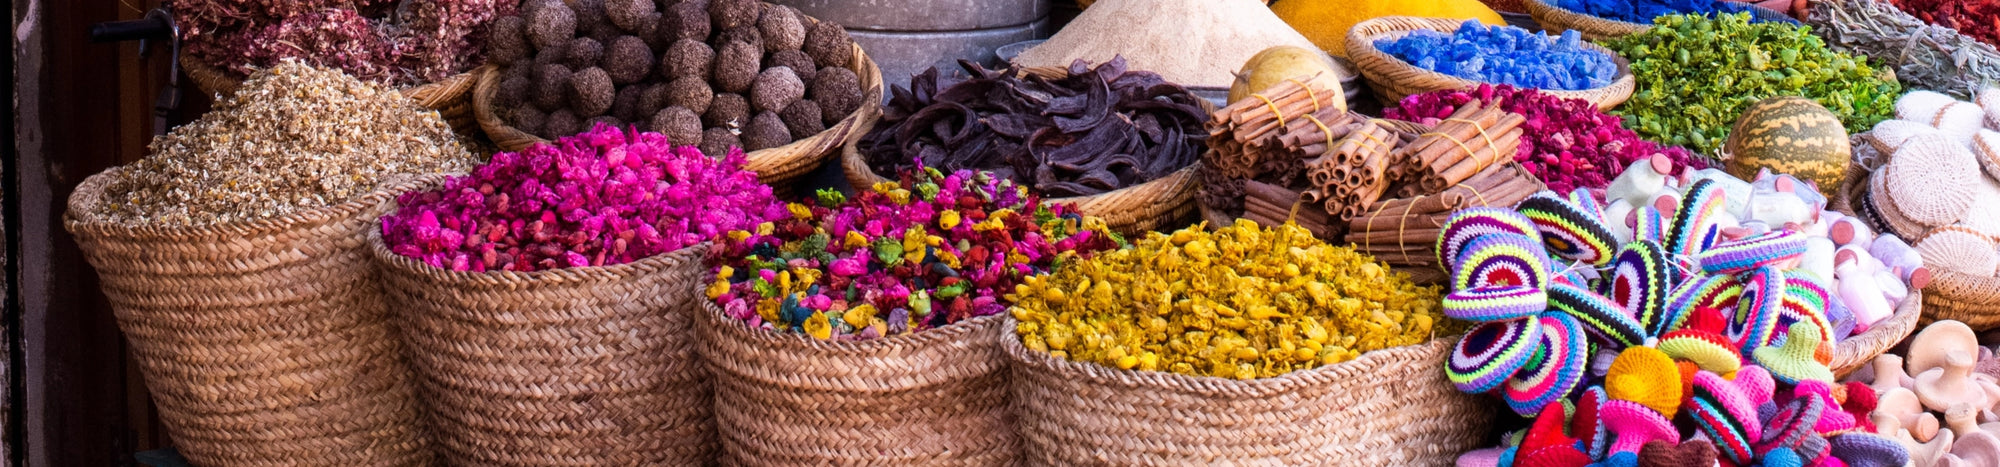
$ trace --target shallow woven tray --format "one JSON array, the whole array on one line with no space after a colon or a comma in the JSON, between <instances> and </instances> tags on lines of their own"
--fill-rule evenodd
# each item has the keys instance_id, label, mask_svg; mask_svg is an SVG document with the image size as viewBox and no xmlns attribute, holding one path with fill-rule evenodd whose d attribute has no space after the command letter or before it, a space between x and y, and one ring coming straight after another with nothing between
<instances>
[{"instance_id":1,"label":"shallow woven tray","mask_svg":"<svg viewBox=\"0 0 2000 467\"><path fill-rule=\"evenodd\" d=\"M1926 305L1923 291L1912 291L1891 316L1876 323L1865 332L1851 336L1836 345L1829 366L1838 377L1843 377L1869 363L1876 357L1888 351L1909 336L1918 326Z\"/></svg>"},{"instance_id":2,"label":"shallow woven tray","mask_svg":"<svg viewBox=\"0 0 2000 467\"><path fill-rule=\"evenodd\" d=\"M1090 196L1044 199L1045 203L1073 204L1081 214L1103 218L1113 231L1127 235L1135 235L1176 225L1196 215L1197 173L1201 163L1197 160L1194 164L1152 181ZM874 172L858 149L858 143L868 130L862 130L847 141L842 150L842 163L846 179L855 190L864 190L877 183L895 181ZM1054 79L1067 76L1067 70L1050 67L1028 67L1024 72ZM1207 100L1195 99L1204 111L1212 114L1215 110Z\"/></svg>"},{"instance_id":3,"label":"shallow woven tray","mask_svg":"<svg viewBox=\"0 0 2000 467\"><path fill-rule=\"evenodd\" d=\"M1974 329L1983 331L2000 327L2000 277L1977 276L1933 269L1931 282L1923 289L1922 312L1918 325L1925 325L1940 320L1955 320L1963 322ZM1879 198L1873 196L1869 186L1870 174L1856 165L1851 169L1842 187L1852 211L1846 212L1862 219L1878 232L1896 232L1898 222L1887 219L1879 210L1885 208L1876 204ZM1901 228L1911 228L1906 224Z\"/></svg>"},{"instance_id":4,"label":"shallow woven tray","mask_svg":"<svg viewBox=\"0 0 2000 467\"><path fill-rule=\"evenodd\" d=\"M422 84L400 90L403 94L425 108L436 110L455 132L462 135L469 135L480 127L474 115L471 95L474 87L491 66L481 66L470 71L452 76L437 82ZM183 50L180 59L182 68L202 93L210 96L234 94L244 79L224 69L211 66Z\"/></svg>"},{"instance_id":5,"label":"shallow woven tray","mask_svg":"<svg viewBox=\"0 0 2000 467\"><path fill-rule=\"evenodd\" d=\"M1420 28L1446 33L1454 32L1462 22L1448 19L1393 16L1367 20L1355 26L1348 34L1346 52L1369 82L1370 88L1385 106L1392 106L1408 95L1446 89L1471 89L1481 83L1420 68L1382 51L1373 45L1376 40L1401 37ZM1627 60L1610 50L1594 43L1583 43L1584 48L1602 53L1611 58L1618 68L1617 77L1608 86L1583 90L1539 90L1543 93L1566 99L1581 99L1593 103L1601 110L1609 110L1629 99L1637 85Z\"/></svg>"},{"instance_id":6,"label":"shallow woven tray","mask_svg":"<svg viewBox=\"0 0 2000 467\"><path fill-rule=\"evenodd\" d=\"M745 168L757 173L761 182L786 193L792 183L818 169L850 139L866 132L863 121L871 122L880 114L884 90L881 70L858 44L847 67L859 77L862 92L861 107L822 132L779 147L747 152ZM473 109L479 125L501 150L517 151L530 145L549 141L514 128L503 119L491 103L498 90L501 72L496 71L483 75L473 91Z\"/></svg>"},{"instance_id":7,"label":"shallow woven tray","mask_svg":"<svg viewBox=\"0 0 2000 467\"><path fill-rule=\"evenodd\" d=\"M1642 32L1651 27L1651 25L1609 19L1568 10L1542 0L1521 0L1534 20L1551 33L1559 33L1569 30L1576 30L1586 39L1594 41L1618 37ZM1766 20L1793 20L1787 15L1749 3L1739 3L1752 13L1753 19Z\"/></svg>"}]
</instances>

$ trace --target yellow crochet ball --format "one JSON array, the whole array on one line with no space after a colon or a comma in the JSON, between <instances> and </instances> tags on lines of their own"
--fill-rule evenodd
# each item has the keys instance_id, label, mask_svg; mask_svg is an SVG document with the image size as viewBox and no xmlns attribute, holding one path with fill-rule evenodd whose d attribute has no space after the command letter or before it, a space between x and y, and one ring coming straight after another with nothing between
<instances>
[{"instance_id":1,"label":"yellow crochet ball","mask_svg":"<svg viewBox=\"0 0 2000 467\"><path fill-rule=\"evenodd\" d=\"M1321 48L1334 55L1345 56L1345 44L1348 32L1358 23L1374 18L1388 16L1407 16L1457 19L1476 19L1487 25L1505 25L1505 21L1497 12L1477 0L1370 0L1348 1L1314 0L1279 0L1271 6L1273 12Z\"/></svg>"},{"instance_id":2,"label":"yellow crochet ball","mask_svg":"<svg viewBox=\"0 0 2000 467\"><path fill-rule=\"evenodd\" d=\"M1671 357L1659 350L1648 347L1631 347L1620 353L1613 362L1606 376L1605 390L1611 399L1631 401L1654 409L1670 419L1674 416L1682 400L1682 388L1679 368Z\"/></svg>"}]
</instances>

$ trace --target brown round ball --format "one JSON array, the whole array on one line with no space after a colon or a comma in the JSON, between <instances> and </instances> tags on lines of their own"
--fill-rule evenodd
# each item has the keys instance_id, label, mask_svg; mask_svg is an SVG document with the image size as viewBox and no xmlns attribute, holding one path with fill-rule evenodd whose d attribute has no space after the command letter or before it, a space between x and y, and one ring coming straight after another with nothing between
<instances>
[{"instance_id":1,"label":"brown round ball","mask_svg":"<svg viewBox=\"0 0 2000 467\"><path fill-rule=\"evenodd\" d=\"M697 146L701 152L711 158L720 159L726 157L733 149L742 147L740 139L736 134L727 129L721 128L709 128L702 133L701 143Z\"/></svg>"},{"instance_id":2,"label":"brown round ball","mask_svg":"<svg viewBox=\"0 0 2000 467\"><path fill-rule=\"evenodd\" d=\"M761 34L754 25L719 31L711 40L711 44L727 44L732 41L746 43L758 49L760 58L765 44Z\"/></svg>"},{"instance_id":3,"label":"brown round ball","mask_svg":"<svg viewBox=\"0 0 2000 467\"><path fill-rule=\"evenodd\" d=\"M706 127L740 128L747 124L751 115L749 105L746 99L742 95L727 93L715 94L708 108L703 115L703 120Z\"/></svg>"},{"instance_id":4,"label":"brown round ball","mask_svg":"<svg viewBox=\"0 0 2000 467\"><path fill-rule=\"evenodd\" d=\"M586 132L594 130L600 125L622 130L626 128L625 123L621 120L611 116L606 115L592 118L586 121L582 126Z\"/></svg>"},{"instance_id":5,"label":"brown round ball","mask_svg":"<svg viewBox=\"0 0 2000 467\"><path fill-rule=\"evenodd\" d=\"M596 40L588 37L579 37L569 41L567 46L563 50L565 55L563 63L572 69L581 69L599 66L604 55L604 46Z\"/></svg>"},{"instance_id":6,"label":"brown round ball","mask_svg":"<svg viewBox=\"0 0 2000 467\"><path fill-rule=\"evenodd\" d=\"M666 84L663 89L664 105L682 107L698 113L706 112L709 108L716 95L706 81L697 77L690 76L680 78Z\"/></svg>"},{"instance_id":7,"label":"brown round ball","mask_svg":"<svg viewBox=\"0 0 2000 467\"><path fill-rule=\"evenodd\" d=\"M525 19L517 16L505 16L494 20L490 27L486 50L489 58L495 63L504 66L527 60L533 51L528 40Z\"/></svg>"},{"instance_id":8,"label":"brown round ball","mask_svg":"<svg viewBox=\"0 0 2000 467\"><path fill-rule=\"evenodd\" d=\"M788 7L772 5L766 13L759 19L757 26L764 40L764 48L767 53L773 53L786 50L800 50L805 42L806 28L799 20L797 15L791 13Z\"/></svg>"},{"instance_id":9,"label":"brown round ball","mask_svg":"<svg viewBox=\"0 0 2000 467\"><path fill-rule=\"evenodd\" d=\"M613 116L625 121L638 122L643 122L646 116L650 116L652 112L645 112L641 110L642 101L648 90L655 86L646 85L621 86L616 93L609 115Z\"/></svg>"},{"instance_id":10,"label":"brown round ball","mask_svg":"<svg viewBox=\"0 0 2000 467\"><path fill-rule=\"evenodd\" d=\"M662 27L666 28L663 35L672 40L690 39L705 42L709 37L712 30L711 25L711 20L706 10L706 5L698 2L683 2L669 6L663 16Z\"/></svg>"},{"instance_id":11,"label":"brown round ball","mask_svg":"<svg viewBox=\"0 0 2000 467\"><path fill-rule=\"evenodd\" d=\"M811 83L816 79L818 67L813 59L803 51L797 50L786 50L770 53L765 59L764 64L767 68L772 67L789 67L802 82Z\"/></svg>"},{"instance_id":12,"label":"brown round ball","mask_svg":"<svg viewBox=\"0 0 2000 467\"><path fill-rule=\"evenodd\" d=\"M806 91L805 84L787 67L772 67L761 72L753 82L749 96L753 109L774 112L782 110L792 103L804 97Z\"/></svg>"},{"instance_id":13,"label":"brown round ball","mask_svg":"<svg viewBox=\"0 0 2000 467\"><path fill-rule=\"evenodd\" d=\"M639 86L632 86L639 89L634 115L638 117L628 120L642 123L651 116L667 106L666 101L666 93L667 85L663 83L655 83Z\"/></svg>"},{"instance_id":14,"label":"brown round ball","mask_svg":"<svg viewBox=\"0 0 2000 467\"><path fill-rule=\"evenodd\" d=\"M802 99L792 103L778 114L791 134L796 138L804 138L812 135L816 135L826 130L826 125L823 121L821 109L815 101Z\"/></svg>"},{"instance_id":15,"label":"brown round ball","mask_svg":"<svg viewBox=\"0 0 2000 467\"><path fill-rule=\"evenodd\" d=\"M580 117L588 118L603 115L610 110L616 95L615 85L605 70L593 67L576 72L570 77L571 91L569 95L570 107Z\"/></svg>"},{"instance_id":16,"label":"brown round ball","mask_svg":"<svg viewBox=\"0 0 2000 467\"><path fill-rule=\"evenodd\" d=\"M836 67L825 67L818 72L818 76L809 89L809 96L819 104L823 112L823 118L826 124L831 125L843 119L864 104L858 77L852 70Z\"/></svg>"},{"instance_id":17,"label":"brown round ball","mask_svg":"<svg viewBox=\"0 0 2000 467\"><path fill-rule=\"evenodd\" d=\"M546 126L548 115L534 106L522 106L513 109L509 122L511 126L522 132L532 135L541 135Z\"/></svg>"},{"instance_id":18,"label":"brown round ball","mask_svg":"<svg viewBox=\"0 0 2000 467\"><path fill-rule=\"evenodd\" d=\"M814 58L816 64L822 67L843 67L848 65L853 55L853 42L847 32L837 24L823 21L812 26L807 34L803 49L807 54Z\"/></svg>"},{"instance_id":19,"label":"brown round ball","mask_svg":"<svg viewBox=\"0 0 2000 467\"><path fill-rule=\"evenodd\" d=\"M651 0L602 0L605 14L611 22L626 31L635 33L657 27L657 18L652 16L657 14L655 1Z\"/></svg>"},{"instance_id":20,"label":"brown round ball","mask_svg":"<svg viewBox=\"0 0 2000 467\"><path fill-rule=\"evenodd\" d=\"M537 75L537 81L534 87L535 91L535 103L545 111L553 112L558 109L565 107L565 99L569 94L570 82L573 74L568 67L558 64L543 65Z\"/></svg>"},{"instance_id":21,"label":"brown round ball","mask_svg":"<svg viewBox=\"0 0 2000 467\"><path fill-rule=\"evenodd\" d=\"M531 98L530 94L534 83L528 78L510 73L502 79L495 94L494 101L495 106L499 108L516 108L528 103Z\"/></svg>"},{"instance_id":22,"label":"brown round ball","mask_svg":"<svg viewBox=\"0 0 2000 467\"><path fill-rule=\"evenodd\" d=\"M660 61L660 75L669 79L685 77L699 77L705 81L711 72L716 53L710 46L697 40L681 39L668 46Z\"/></svg>"},{"instance_id":23,"label":"brown round ball","mask_svg":"<svg viewBox=\"0 0 2000 467\"><path fill-rule=\"evenodd\" d=\"M717 52L710 81L718 89L724 92L740 93L747 91L761 69L761 50L752 45L741 42L730 42L721 47Z\"/></svg>"},{"instance_id":24,"label":"brown round ball","mask_svg":"<svg viewBox=\"0 0 2000 467\"><path fill-rule=\"evenodd\" d=\"M754 25L762 12L763 4L760 0L710 0L707 10L712 22L712 28L716 30L724 30L749 25Z\"/></svg>"},{"instance_id":25,"label":"brown round ball","mask_svg":"<svg viewBox=\"0 0 2000 467\"><path fill-rule=\"evenodd\" d=\"M574 0L570 2L565 2L575 15L577 25L576 30L580 33L586 33L607 26L616 28L607 17L605 9L605 0Z\"/></svg>"},{"instance_id":26,"label":"brown round ball","mask_svg":"<svg viewBox=\"0 0 2000 467\"><path fill-rule=\"evenodd\" d=\"M535 66L534 70L538 70L543 66L554 64L567 64L568 56L568 47L569 41L566 40L557 46L544 48L538 48L534 57L533 62Z\"/></svg>"},{"instance_id":27,"label":"brown round ball","mask_svg":"<svg viewBox=\"0 0 2000 467\"><path fill-rule=\"evenodd\" d=\"M680 107L667 107L653 115L649 123L652 131L666 135L672 145L678 146L689 145L699 145L703 138L704 131L700 116L694 111Z\"/></svg>"},{"instance_id":28,"label":"brown round ball","mask_svg":"<svg viewBox=\"0 0 2000 467\"><path fill-rule=\"evenodd\" d=\"M630 84L642 80L653 70L655 57L643 40L635 36L621 36L610 43L606 49L603 67L616 84Z\"/></svg>"},{"instance_id":29,"label":"brown round ball","mask_svg":"<svg viewBox=\"0 0 2000 467\"><path fill-rule=\"evenodd\" d=\"M567 108L550 113L543 129L543 133L539 134L542 138L552 140L580 133L586 129L582 127L584 120Z\"/></svg>"},{"instance_id":30,"label":"brown round ball","mask_svg":"<svg viewBox=\"0 0 2000 467\"><path fill-rule=\"evenodd\" d=\"M538 49L543 49L555 47L575 37L577 30L577 18L574 12L566 6L556 3L537 8L532 15L527 18L530 42Z\"/></svg>"},{"instance_id":31,"label":"brown round ball","mask_svg":"<svg viewBox=\"0 0 2000 467\"><path fill-rule=\"evenodd\" d=\"M778 147L789 144L793 141L792 136L782 120L775 112L765 111L757 114L752 120L749 126L742 132L741 139L746 151L753 151Z\"/></svg>"}]
</instances>

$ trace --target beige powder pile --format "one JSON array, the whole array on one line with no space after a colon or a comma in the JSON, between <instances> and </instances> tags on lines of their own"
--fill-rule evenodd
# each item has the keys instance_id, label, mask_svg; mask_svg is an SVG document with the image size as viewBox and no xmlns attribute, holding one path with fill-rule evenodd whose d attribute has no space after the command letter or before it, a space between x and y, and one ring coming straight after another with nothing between
<instances>
[{"instance_id":1,"label":"beige powder pile","mask_svg":"<svg viewBox=\"0 0 2000 467\"><path fill-rule=\"evenodd\" d=\"M1022 53L1014 62L1024 66L1066 67L1078 58L1097 64L1122 54L1132 69L1157 72L1167 80L1189 86L1227 88L1234 80L1232 73L1257 53L1272 46L1291 45L1318 50L1314 44L1274 14L1262 0L1099 0L1051 39ZM1351 70L1337 70L1344 76L1352 75Z\"/></svg>"}]
</instances>

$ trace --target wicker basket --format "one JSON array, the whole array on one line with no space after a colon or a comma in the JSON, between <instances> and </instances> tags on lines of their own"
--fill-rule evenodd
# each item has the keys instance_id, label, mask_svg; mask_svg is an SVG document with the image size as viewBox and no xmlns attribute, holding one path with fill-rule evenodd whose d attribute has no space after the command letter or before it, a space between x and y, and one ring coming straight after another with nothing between
<instances>
[{"instance_id":1,"label":"wicker basket","mask_svg":"<svg viewBox=\"0 0 2000 467\"><path fill-rule=\"evenodd\" d=\"M1370 88L1385 105L1392 105L1408 95L1447 89L1469 89L1478 86L1478 82L1419 68L1374 47L1375 40L1401 37L1414 30L1426 29L1447 33L1457 30L1461 22L1447 19L1394 16L1377 18L1362 22L1350 30L1347 41L1347 53L1370 83ZM1593 103L1601 110L1610 110L1630 98L1636 86L1636 81L1629 68L1629 62L1614 52L1596 44L1586 43L1582 47L1605 54L1617 65L1618 74L1611 84L1598 88L1572 91L1558 90L1540 90L1545 94L1568 99L1581 99Z\"/></svg>"},{"instance_id":2,"label":"wicker basket","mask_svg":"<svg viewBox=\"0 0 2000 467\"><path fill-rule=\"evenodd\" d=\"M1577 30L1584 39L1595 41L1619 37L1642 32L1651 27L1651 24L1642 24L1604 18L1573 11L1551 4L1545 0L1521 0L1534 20L1551 33L1559 33L1569 30ZM1753 19L1769 21L1792 21L1792 18L1782 13L1755 5L1746 3L1740 5L1750 12Z\"/></svg>"},{"instance_id":3,"label":"wicker basket","mask_svg":"<svg viewBox=\"0 0 2000 467\"><path fill-rule=\"evenodd\" d=\"M827 342L745 326L711 303L702 315L702 353L716 381L715 411L725 464L790 465L1012 465L1020 450L1007 404L1007 367L998 345L1001 315L981 317L910 335L855 342Z\"/></svg>"},{"instance_id":4,"label":"wicker basket","mask_svg":"<svg viewBox=\"0 0 2000 467\"><path fill-rule=\"evenodd\" d=\"M69 198L65 224L98 274L102 288L174 443L185 457L200 465L280 466L308 462L321 465L401 466L433 463L414 386L366 251L365 234L375 218L390 209L394 194L419 183L405 183L338 205L272 219L199 227L169 227L116 224L95 215L104 192L125 170L117 167L86 179Z\"/></svg>"},{"instance_id":5,"label":"wicker basket","mask_svg":"<svg viewBox=\"0 0 2000 467\"><path fill-rule=\"evenodd\" d=\"M692 247L627 264L531 272L470 272L442 270L388 251L376 227L367 235L423 393L440 453L453 465L675 465L699 463L714 456L710 382L695 350L694 315L705 247Z\"/></svg>"},{"instance_id":6,"label":"wicker basket","mask_svg":"<svg viewBox=\"0 0 2000 467\"><path fill-rule=\"evenodd\" d=\"M1013 364L1012 397L1028 465L1100 464L1105 465L1246 464L1263 465L1449 466L1459 454L1484 444L1494 418L1493 404L1457 390L1440 370L1456 338L1434 339L1428 343L1364 353L1357 360L1266 379L1241 381L1158 372L1130 371L1061 359L1025 348L1015 336L1011 318L1004 327L1002 345Z\"/></svg>"},{"instance_id":7,"label":"wicker basket","mask_svg":"<svg viewBox=\"0 0 2000 467\"><path fill-rule=\"evenodd\" d=\"M1198 183L1196 173L1201 165L1198 161L1192 165L1152 181L1090 196L1044 199L1045 203L1074 205L1081 214L1103 218L1111 230L1126 235L1136 235L1177 225L1198 215L1196 198ZM853 188L861 190L880 182L896 181L874 172L857 146L867 130L863 130L846 142L842 150L842 163L846 179ZM1053 67L1026 67L1023 72L1051 79L1067 77L1067 70ZM1203 99L1195 99L1206 113L1214 113L1213 104Z\"/></svg>"},{"instance_id":8,"label":"wicker basket","mask_svg":"<svg viewBox=\"0 0 2000 467\"><path fill-rule=\"evenodd\" d=\"M474 86L488 70L489 66L483 66L470 71L452 76L440 81L418 85L402 90L403 94L425 108L436 110L455 132L462 135L469 135L480 127L474 116L471 96ZM211 66L184 50L180 57L181 67L201 92L210 96L235 94L243 79L224 69Z\"/></svg>"},{"instance_id":9,"label":"wicker basket","mask_svg":"<svg viewBox=\"0 0 2000 467\"><path fill-rule=\"evenodd\" d=\"M782 193L794 182L819 168L853 136L866 132L864 121L872 122L880 113L884 90L881 70L860 46L856 45L848 68L858 75L862 92L862 105L854 112L822 132L779 147L748 152L745 168L758 174L760 182L777 187ZM472 101L478 124L500 149L507 151L517 151L532 144L549 141L514 128L502 119L492 104L503 72L486 73L474 88Z\"/></svg>"},{"instance_id":10,"label":"wicker basket","mask_svg":"<svg viewBox=\"0 0 2000 467\"><path fill-rule=\"evenodd\" d=\"M1926 304L1921 291L1913 291L1891 316L1871 326L1867 331L1840 341L1836 344L1829 367L1841 378L1870 363L1873 359L1894 347L1910 335L1918 326L1920 316L1924 314Z\"/></svg>"}]
</instances>

